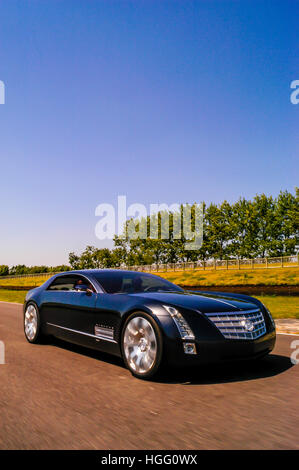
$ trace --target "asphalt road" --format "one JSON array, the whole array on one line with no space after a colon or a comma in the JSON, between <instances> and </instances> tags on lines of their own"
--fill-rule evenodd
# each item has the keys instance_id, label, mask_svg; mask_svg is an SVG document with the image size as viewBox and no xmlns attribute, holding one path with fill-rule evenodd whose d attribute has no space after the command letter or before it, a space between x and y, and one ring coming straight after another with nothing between
<instances>
[{"instance_id":1,"label":"asphalt road","mask_svg":"<svg viewBox=\"0 0 299 470\"><path fill-rule=\"evenodd\" d=\"M297 337L279 335L274 353L259 363L234 366L211 367L193 371L168 372L158 380L149 382L136 379L124 368L121 361L112 357L54 340L45 345L30 345L24 338L22 327L22 306L0 302L0 340L5 343L6 364L0 366L0 449L243 449L299 449L299 408L298 391L299 365L293 367L290 361L290 344Z\"/></svg>"}]
</instances>

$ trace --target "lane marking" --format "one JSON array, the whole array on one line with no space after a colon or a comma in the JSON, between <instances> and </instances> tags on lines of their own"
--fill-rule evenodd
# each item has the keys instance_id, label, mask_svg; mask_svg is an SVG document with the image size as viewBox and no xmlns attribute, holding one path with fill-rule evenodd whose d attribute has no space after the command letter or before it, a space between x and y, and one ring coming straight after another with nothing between
<instances>
[{"instance_id":1,"label":"lane marking","mask_svg":"<svg viewBox=\"0 0 299 470\"><path fill-rule=\"evenodd\" d=\"M299 334L299 333L290 333L276 332L277 335L285 335L298 336Z\"/></svg>"}]
</instances>

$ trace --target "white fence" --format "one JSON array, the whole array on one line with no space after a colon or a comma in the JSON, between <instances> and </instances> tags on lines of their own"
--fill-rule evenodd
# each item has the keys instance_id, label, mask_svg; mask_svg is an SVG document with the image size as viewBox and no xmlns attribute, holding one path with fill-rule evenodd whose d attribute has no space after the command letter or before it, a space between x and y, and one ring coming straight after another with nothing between
<instances>
[{"instance_id":1,"label":"white fence","mask_svg":"<svg viewBox=\"0 0 299 470\"><path fill-rule=\"evenodd\" d=\"M209 271L222 270L231 270L271 268L299 267L299 262L298 255L297 255L283 257L267 258L241 259L217 260L199 260L195 262L183 262L177 263L157 264L138 266L131 266L124 268L138 271L149 272L172 272L176 271L199 270ZM118 269L124 269L123 267Z\"/></svg>"},{"instance_id":2,"label":"white fence","mask_svg":"<svg viewBox=\"0 0 299 470\"><path fill-rule=\"evenodd\" d=\"M293 255L291 256L268 258L240 259L218 260L200 260L193 262L186 262L135 266L121 266L113 269L122 269L146 272L154 272L158 273L163 272L168 272L196 270L196 271L235 270L240 270L274 268L282 268L299 267L299 255ZM28 278L41 277L46 279L53 275L59 273L46 273L25 274L10 276L0 276L0 283L2 279L11 279Z\"/></svg>"}]
</instances>

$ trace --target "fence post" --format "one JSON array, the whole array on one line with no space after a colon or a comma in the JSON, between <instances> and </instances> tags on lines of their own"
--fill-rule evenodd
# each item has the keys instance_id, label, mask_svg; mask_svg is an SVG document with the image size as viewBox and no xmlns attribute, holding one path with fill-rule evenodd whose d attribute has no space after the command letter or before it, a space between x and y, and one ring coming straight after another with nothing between
<instances>
[{"instance_id":1,"label":"fence post","mask_svg":"<svg viewBox=\"0 0 299 470\"><path fill-rule=\"evenodd\" d=\"M283 257L281 257L281 266L283 269Z\"/></svg>"},{"instance_id":2,"label":"fence post","mask_svg":"<svg viewBox=\"0 0 299 470\"><path fill-rule=\"evenodd\" d=\"M266 268L268 268L268 258L267 257L265 258L266 262L265 265L266 263Z\"/></svg>"},{"instance_id":3,"label":"fence post","mask_svg":"<svg viewBox=\"0 0 299 470\"><path fill-rule=\"evenodd\" d=\"M228 270L228 260L226 260L226 270Z\"/></svg>"},{"instance_id":4,"label":"fence post","mask_svg":"<svg viewBox=\"0 0 299 470\"><path fill-rule=\"evenodd\" d=\"M240 270L240 259L238 259L238 270Z\"/></svg>"},{"instance_id":5,"label":"fence post","mask_svg":"<svg viewBox=\"0 0 299 470\"><path fill-rule=\"evenodd\" d=\"M214 270L216 270L216 260L214 258Z\"/></svg>"},{"instance_id":6,"label":"fence post","mask_svg":"<svg viewBox=\"0 0 299 470\"><path fill-rule=\"evenodd\" d=\"M203 270L205 270L205 260L203 260Z\"/></svg>"}]
</instances>

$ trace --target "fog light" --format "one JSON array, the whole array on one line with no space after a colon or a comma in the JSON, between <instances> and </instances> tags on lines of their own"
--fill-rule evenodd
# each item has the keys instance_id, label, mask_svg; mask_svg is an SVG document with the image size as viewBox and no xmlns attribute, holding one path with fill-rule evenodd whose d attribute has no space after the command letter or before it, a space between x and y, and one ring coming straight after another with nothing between
<instances>
[{"instance_id":1,"label":"fog light","mask_svg":"<svg viewBox=\"0 0 299 470\"><path fill-rule=\"evenodd\" d=\"M184 351L185 354L196 354L196 345L193 343L183 343Z\"/></svg>"}]
</instances>

